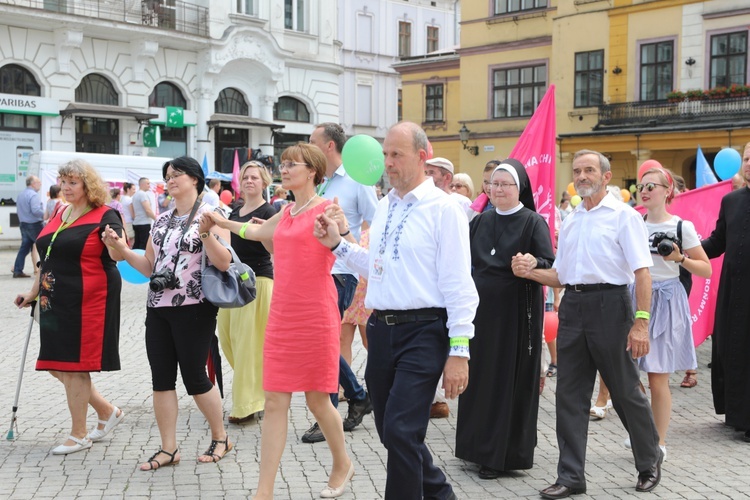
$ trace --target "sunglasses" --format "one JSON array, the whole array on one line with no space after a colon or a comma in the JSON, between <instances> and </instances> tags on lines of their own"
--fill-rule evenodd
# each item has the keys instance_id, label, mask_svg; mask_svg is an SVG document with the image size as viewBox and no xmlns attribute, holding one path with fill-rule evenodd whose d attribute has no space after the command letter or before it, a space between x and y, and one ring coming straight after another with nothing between
<instances>
[{"instance_id":1,"label":"sunglasses","mask_svg":"<svg viewBox=\"0 0 750 500\"><path fill-rule=\"evenodd\" d=\"M665 185L651 182L648 183L644 184L638 184L637 183L636 188L639 193L643 191L645 187L649 192L651 192L657 187L655 186L660 186L666 188L670 187Z\"/></svg>"},{"instance_id":2,"label":"sunglasses","mask_svg":"<svg viewBox=\"0 0 750 500\"><path fill-rule=\"evenodd\" d=\"M453 183L448 186L452 189L455 188L469 187L464 184L457 183Z\"/></svg>"}]
</instances>

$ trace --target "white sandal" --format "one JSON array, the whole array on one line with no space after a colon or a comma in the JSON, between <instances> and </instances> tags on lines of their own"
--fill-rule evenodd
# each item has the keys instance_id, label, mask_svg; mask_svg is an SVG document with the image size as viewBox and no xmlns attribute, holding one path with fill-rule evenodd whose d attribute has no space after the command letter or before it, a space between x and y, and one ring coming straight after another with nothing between
<instances>
[{"instance_id":1,"label":"white sandal","mask_svg":"<svg viewBox=\"0 0 750 500\"><path fill-rule=\"evenodd\" d=\"M612 404L611 400L607 400L605 407L600 407L595 405L590 408L590 416L598 420L604 419L606 417L608 410L612 409Z\"/></svg>"},{"instance_id":2,"label":"white sandal","mask_svg":"<svg viewBox=\"0 0 750 500\"><path fill-rule=\"evenodd\" d=\"M98 424L104 425L104 429L98 429L98 426L87 434L87 438L93 442L97 442L103 438L115 428L125 416L124 412L117 407L113 406L114 409L108 420L98 420ZM120 413L118 417L118 412Z\"/></svg>"},{"instance_id":3,"label":"white sandal","mask_svg":"<svg viewBox=\"0 0 750 500\"><path fill-rule=\"evenodd\" d=\"M58 446L52 450L52 455L65 455L73 453L87 449L92 447L92 441L88 437L88 436L81 439L75 437L71 435L67 439L72 441L76 444L70 446L62 445Z\"/></svg>"}]
</instances>

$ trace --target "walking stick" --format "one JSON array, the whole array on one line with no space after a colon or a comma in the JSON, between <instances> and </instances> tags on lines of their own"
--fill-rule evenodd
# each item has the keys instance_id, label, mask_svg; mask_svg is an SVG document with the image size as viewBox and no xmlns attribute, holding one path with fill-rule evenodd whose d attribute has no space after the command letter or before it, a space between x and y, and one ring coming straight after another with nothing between
<instances>
[{"instance_id":1,"label":"walking stick","mask_svg":"<svg viewBox=\"0 0 750 500\"><path fill-rule=\"evenodd\" d=\"M14 440L14 426L18 434L16 414L17 413L21 386L25 364L26 357L33 325L34 321L34 309L36 305L36 301L32 301L30 309L30 317L28 330L23 348L19 372L15 398L12 410L12 414L10 426L6 439L10 441Z\"/></svg>"}]
</instances>

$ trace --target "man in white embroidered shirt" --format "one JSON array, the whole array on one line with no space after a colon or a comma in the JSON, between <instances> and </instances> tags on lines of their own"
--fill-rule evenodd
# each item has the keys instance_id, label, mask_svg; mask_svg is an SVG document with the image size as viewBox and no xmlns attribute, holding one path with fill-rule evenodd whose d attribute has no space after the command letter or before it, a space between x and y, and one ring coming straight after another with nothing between
<instances>
[{"instance_id":1,"label":"man in white embroidered shirt","mask_svg":"<svg viewBox=\"0 0 750 500\"><path fill-rule=\"evenodd\" d=\"M456 204L425 175L427 136L417 124L401 121L388 131L384 143L386 173L393 188L379 203L371 227L370 252L341 237L337 225L323 214L316 221L315 235L350 267L369 280L364 306L374 311L367 324L368 359L365 377L373 404L376 427L381 440L388 452L386 499L417 498L454 499L455 495L443 472L435 466L424 442L435 387L442 373L446 396L453 400L468 386L469 339L474 335L473 320L479 297L470 274L470 256L466 216Z\"/></svg>"},{"instance_id":2,"label":"man in white embroidered shirt","mask_svg":"<svg viewBox=\"0 0 750 500\"><path fill-rule=\"evenodd\" d=\"M607 193L606 186L612 175L608 158L596 151L583 150L576 153L573 160L573 178L576 190L583 200L564 220L560 231L556 259L552 269L535 269L537 260L529 254L515 256L511 264L516 276L532 279L548 286L567 288L559 309L557 390L556 397L556 426L559 448L558 477L554 484L540 491L542 498L556 499L586 492L585 457L590 400L598 369L610 391L615 410L629 433L638 476L636 492L652 491L660 482L662 455L653 416L647 399L640 389L638 365L635 360L650 351L648 325L651 302L651 278L649 270L652 262L648 247L648 234L642 217L630 207ZM633 283L637 309L634 314L629 285Z\"/></svg>"}]
</instances>

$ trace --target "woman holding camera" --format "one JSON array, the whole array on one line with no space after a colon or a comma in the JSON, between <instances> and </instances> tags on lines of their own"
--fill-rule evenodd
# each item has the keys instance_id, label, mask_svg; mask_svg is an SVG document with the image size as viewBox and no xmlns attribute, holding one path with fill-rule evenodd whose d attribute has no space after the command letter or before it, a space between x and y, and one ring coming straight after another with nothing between
<instances>
[{"instance_id":1,"label":"woman holding camera","mask_svg":"<svg viewBox=\"0 0 750 500\"><path fill-rule=\"evenodd\" d=\"M47 370L64 385L72 424L69 436L65 442L51 451L55 455L65 455L87 449L106 435L124 418L124 413L101 396L91 381L90 372L120 370L119 348L120 304L121 278L114 262L99 239L102 230L106 225L115 234L123 234L119 214L105 205L107 196L105 185L95 169L83 160L73 160L59 167L62 192L70 204L53 215L40 233L36 242L41 258L40 276L28 293L18 295L15 302L18 307L27 307L37 298L40 315L40 347L36 370ZM98 413L99 425L87 434L86 419L89 404Z\"/></svg>"},{"instance_id":2,"label":"woman holding camera","mask_svg":"<svg viewBox=\"0 0 750 500\"><path fill-rule=\"evenodd\" d=\"M301 143L290 147L282 153L280 167L283 187L294 192L296 201L283 207L282 211L260 225L226 220L216 214L207 214L220 226L229 229L243 238L274 244L274 286L263 351L263 387L265 391L265 416L262 430L260 475L255 499L273 498L274 483L286 442L289 410L293 392L304 392L307 404L320 426L333 457L333 464L327 487L320 492L322 498L333 498L342 495L355 470L347 454L341 417L331 402L329 395L338 391L340 317L337 305L337 292L329 275L336 257L313 236L314 220L331 206L331 202L316 195L316 186L320 184L326 172L326 158L317 146Z\"/></svg>"},{"instance_id":3,"label":"woman holding camera","mask_svg":"<svg viewBox=\"0 0 750 500\"><path fill-rule=\"evenodd\" d=\"M199 197L204 187L204 174L197 161L189 157L181 157L165 163L162 169L167 190L175 202L175 208L160 215L153 225L144 256L129 249L125 240L108 227L102 238L114 259L123 258L145 276L150 276L146 318L146 347L152 375L154 411L161 438L161 448L140 466L141 470L153 470L163 466L177 464L180 460L176 437L178 403L175 387L178 366L186 388L207 420L211 429L212 441L206 452L197 458L199 462L216 462L233 448L224 427L221 400L217 388L209 381L205 367L216 326L217 308L204 299L201 287L201 257L204 250L212 264L221 271L227 270L231 262L231 253L210 233L221 234L225 239L229 237L200 215L214 210Z\"/></svg>"},{"instance_id":4,"label":"woman holding camera","mask_svg":"<svg viewBox=\"0 0 750 500\"><path fill-rule=\"evenodd\" d=\"M659 444L666 460L666 436L670 420L672 401L669 386L669 375L677 370L695 369L697 364L692 332L688 299L685 289L679 280L680 266L693 274L706 278L711 277L711 266L693 224L667 212L667 205L674 199L675 187L671 173L665 169L653 168L645 172L636 188L640 194L640 201L647 210L645 217L654 265L650 268L652 281L652 301L649 328L650 352L638 360L640 370L647 372L651 391L651 406L659 437Z\"/></svg>"}]
</instances>

